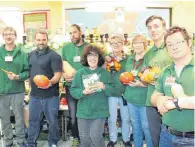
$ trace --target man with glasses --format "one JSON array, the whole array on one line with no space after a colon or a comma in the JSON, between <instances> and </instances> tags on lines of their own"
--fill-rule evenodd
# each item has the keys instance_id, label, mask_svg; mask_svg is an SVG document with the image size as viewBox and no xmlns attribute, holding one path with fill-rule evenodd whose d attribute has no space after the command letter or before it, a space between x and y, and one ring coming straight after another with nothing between
<instances>
[{"instance_id":1,"label":"man with glasses","mask_svg":"<svg viewBox=\"0 0 195 147\"><path fill-rule=\"evenodd\" d=\"M170 28L165 35L165 41L167 49L169 55L172 59L173 63L164 69L159 78L156 85L155 90L152 96L151 101L153 105L157 107L158 111L162 114L162 126L160 138L160 147L182 147L186 146L190 147L194 147L194 107L190 106L181 105L182 100L186 104L187 99L194 98L194 58L192 54L191 48L191 41L187 31L183 28L177 26L173 26L175 27ZM182 109L181 107L189 109Z\"/></svg>"},{"instance_id":2,"label":"man with glasses","mask_svg":"<svg viewBox=\"0 0 195 147\"><path fill-rule=\"evenodd\" d=\"M146 21L146 26L151 39L153 40L154 44L154 46L146 53L144 59L145 57L146 66L151 66L149 67L157 66L163 69L163 68L171 63L171 59L169 57L165 48L164 37L166 26L165 21L159 16L150 16ZM150 99L155 87L156 82L151 82L153 83L148 84L148 89L146 103L146 112L148 120L149 125L150 133L154 146L157 147L159 146L159 142L161 123L161 117L157 111L157 109L151 105Z\"/></svg>"},{"instance_id":3,"label":"man with glasses","mask_svg":"<svg viewBox=\"0 0 195 147\"><path fill-rule=\"evenodd\" d=\"M10 121L10 117L11 113L10 106L12 109L13 113L15 117L15 130L16 130L15 134L15 138L17 142L20 147L26 147L25 141L24 126L24 107L23 109L25 90L24 85L24 81L29 78L28 58L27 54L24 53L19 47L15 45L15 41L17 37L16 31L11 27L6 27L3 31L2 35L5 42L5 46L4 44L0 49L0 70L1 68L0 75L0 114L2 123L2 127L5 140L5 147L12 147L13 145L13 132L12 127Z\"/></svg>"},{"instance_id":4,"label":"man with glasses","mask_svg":"<svg viewBox=\"0 0 195 147\"><path fill-rule=\"evenodd\" d=\"M62 55L63 63L67 62L76 70L80 69L82 67L81 60L81 55L85 46L88 44L82 40L82 33L81 28L76 24L74 24L70 27L69 32L71 40L71 43L66 44L63 48L62 51ZM77 102L78 100L73 98L70 93L70 88L74 75L71 75L71 76L64 72L63 75L64 79L65 77L66 82L65 87L66 85L66 95L68 106L69 111L71 120L72 131L72 135L74 138L73 142L72 147L77 147L79 144L79 137L77 121L76 116L77 106Z\"/></svg>"}]
</instances>

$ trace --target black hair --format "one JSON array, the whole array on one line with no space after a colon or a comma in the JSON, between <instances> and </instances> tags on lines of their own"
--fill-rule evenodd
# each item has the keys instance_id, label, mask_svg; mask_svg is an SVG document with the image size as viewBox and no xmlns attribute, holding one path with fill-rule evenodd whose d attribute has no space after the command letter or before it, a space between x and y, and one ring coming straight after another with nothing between
<instances>
[{"instance_id":1,"label":"black hair","mask_svg":"<svg viewBox=\"0 0 195 147\"><path fill-rule=\"evenodd\" d=\"M76 29L80 32L81 31L81 27L80 26L76 24L73 24L69 27L73 27L78 28Z\"/></svg>"},{"instance_id":2,"label":"black hair","mask_svg":"<svg viewBox=\"0 0 195 147\"><path fill-rule=\"evenodd\" d=\"M87 59L87 56L92 53L97 53L98 55L98 67L102 67L100 66L104 65L105 60L104 55L104 54L101 49L97 46L93 45L89 44L91 45L88 45L84 48L82 56L82 58L81 62L83 66L89 66Z\"/></svg>"}]
</instances>

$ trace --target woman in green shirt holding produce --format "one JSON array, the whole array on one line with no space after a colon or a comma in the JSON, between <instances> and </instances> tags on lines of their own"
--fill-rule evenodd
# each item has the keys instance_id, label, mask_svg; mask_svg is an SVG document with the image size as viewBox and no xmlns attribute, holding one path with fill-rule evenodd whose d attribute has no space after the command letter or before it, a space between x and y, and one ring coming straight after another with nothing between
<instances>
[{"instance_id":1,"label":"woman in green shirt holding produce","mask_svg":"<svg viewBox=\"0 0 195 147\"><path fill-rule=\"evenodd\" d=\"M145 106L147 94L147 89L146 85L142 83L138 75L141 71L141 70L145 68L144 57L145 51L147 47L147 41L145 37L141 35L137 35L133 38L132 43L132 47L134 52L128 59L126 65L126 71L131 72L135 78L133 82L128 83L125 90L124 97L127 101L129 112L131 122L133 130L134 146L137 147L143 147L143 131L144 133L147 146L148 147L153 147L153 144L151 139L150 134L147 117L146 114L146 106Z\"/></svg>"},{"instance_id":2,"label":"woman in green shirt holding produce","mask_svg":"<svg viewBox=\"0 0 195 147\"><path fill-rule=\"evenodd\" d=\"M104 131L104 127L105 119L109 116L108 105L108 97L111 92L110 92L112 84L111 85L110 74L102 66L105 62L102 51L97 47L92 45L88 45L84 50L82 59L81 63L85 66L77 71L72 83L70 91L72 96L76 99L78 99L77 110L78 125L79 131L80 143L80 147L91 147L91 143L96 147L105 147L104 139L102 135Z\"/></svg>"}]
</instances>

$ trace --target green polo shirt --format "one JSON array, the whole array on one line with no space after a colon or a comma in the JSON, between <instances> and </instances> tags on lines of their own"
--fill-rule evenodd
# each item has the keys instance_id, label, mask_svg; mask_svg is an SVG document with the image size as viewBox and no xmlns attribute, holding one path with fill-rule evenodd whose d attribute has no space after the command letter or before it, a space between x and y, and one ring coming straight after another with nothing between
<instances>
[{"instance_id":1,"label":"green polo shirt","mask_svg":"<svg viewBox=\"0 0 195 147\"><path fill-rule=\"evenodd\" d=\"M175 78L175 82L179 84L183 87L184 91L185 94L189 96L194 96L194 57L193 57L190 63L184 67L181 73L179 78L176 74L174 64L171 65L166 68L161 74L157 81L157 84L155 89L159 92L164 94L166 96L172 96L171 87L170 85L166 84L166 82L165 82L168 77L172 76ZM184 109L181 111L176 110L178 109L175 109L168 111L166 114L162 116L162 120L165 125L169 126L175 130L183 132L187 132L194 131L194 110L190 110Z\"/></svg>"},{"instance_id":2,"label":"green polo shirt","mask_svg":"<svg viewBox=\"0 0 195 147\"><path fill-rule=\"evenodd\" d=\"M140 106L144 106L146 101L147 93L147 87L136 87L126 86L126 88L124 93L124 97L127 101L127 102ZM132 54L128 59L126 65L125 70L130 72L131 71L135 68L134 67L132 63L133 63L133 59L135 63L135 66L138 65L141 60L141 59L137 61L135 59L135 54ZM141 68L142 68L146 66L144 60L136 70L139 72ZM135 79L139 80L141 79L136 76Z\"/></svg>"},{"instance_id":3,"label":"green polo shirt","mask_svg":"<svg viewBox=\"0 0 195 147\"><path fill-rule=\"evenodd\" d=\"M0 47L0 69L3 69L14 73L17 75L19 75L19 80L9 80L7 74L0 70L0 95L4 95L11 94L21 93L25 92L24 81L29 78L29 69L28 58L27 54L22 51L20 47L16 46L15 47L13 51L7 51L5 48L5 46L1 46L3 47ZM8 56L8 55L13 57L13 61L9 62L5 61L5 57Z\"/></svg>"},{"instance_id":4,"label":"green polo shirt","mask_svg":"<svg viewBox=\"0 0 195 147\"><path fill-rule=\"evenodd\" d=\"M159 66L161 69L161 70L168 65L170 65L172 61L170 57L169 58L168 53L165 47L165 44L164 43L158 48L155 46L152 47L146 54L144 58L146 66L151 66L151 67L155 66ZM151 102L150 101L150 100L155 88L156 87L150 84L148 86L147 98L146 102L146 106L152 106Z\"/></svg>"},{"instance_id":5,"label":"green polo shirt","mask_svg":"<svg viewBox=\"0 0 195 147\"><path fill-rule=\"evenodd\" d=\"M81 46L76 46L72 43L69 43L65 44L62 50L62 59L63 61L67 61L75 70L77 70L83 67L81 63L82 62L74 62L74 57L79 56L80 56L81 59L84 47L89 43L84 42ZM67 83L67 85L71 85L71 83Z\"/></svg>"}]
</instances>

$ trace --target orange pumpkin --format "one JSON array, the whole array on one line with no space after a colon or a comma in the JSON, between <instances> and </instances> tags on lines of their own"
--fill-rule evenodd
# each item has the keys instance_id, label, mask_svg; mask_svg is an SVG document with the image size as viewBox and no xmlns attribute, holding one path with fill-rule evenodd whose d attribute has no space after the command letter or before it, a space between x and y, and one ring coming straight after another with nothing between
<instances>
[{"instance_id":1,"label":"orange pumpkin","mask_svg":"<svg viewBox=\"0 0 195 147\"><path fill-rule=\"evenodd\" d=\"M39 87L47 87L49 84L49 80L46 76L42 75L36 75L33 79L34 83Z\"/></svg>"},{"instance_id":2,"label":"orange pumpkin","mask_svg":"<svg viewBox=\"0 0 195 147\"><path fill-rule=\"evenodd\" d=\"M122 73L121 73L119 78L121 82L125 84L125 83L129 83L130 81L134 81L134 77L131 72L124 72Z\"/></svg>"}]
</instances>

